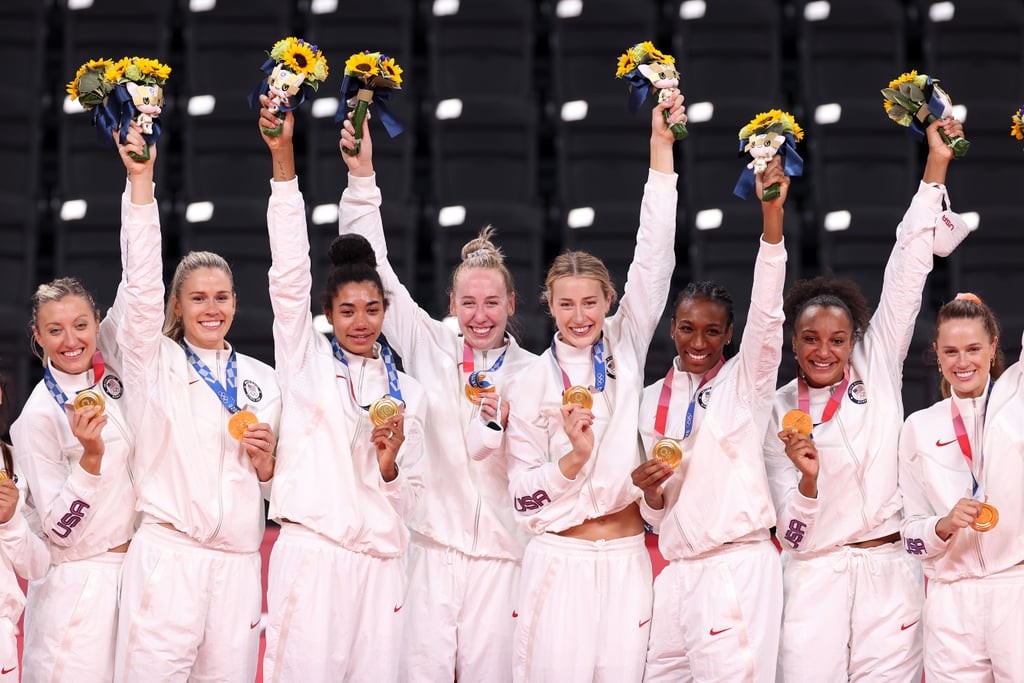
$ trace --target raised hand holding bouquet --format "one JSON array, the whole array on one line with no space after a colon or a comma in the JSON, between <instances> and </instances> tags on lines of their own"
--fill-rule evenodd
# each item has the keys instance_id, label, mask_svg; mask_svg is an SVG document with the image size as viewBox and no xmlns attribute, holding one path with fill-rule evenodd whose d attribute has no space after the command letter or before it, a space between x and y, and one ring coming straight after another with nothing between
<instances>
[{"instance_id":1,"label":"raised hand holding bouquet","mask_svg":"<svg viewBox=\"0 0 1024 683\"><path fill-rule=\"evenodd\" d=\"M935 120L952 116L952 104L949 96L938 84L939 80L913 70L903 74L889 83L889 87L882 90L884 108L890 119L902 126L907 127L918 140L924 140L927 126ZM953 151L954 158L961 158L971 145L964 137L949 138L940 128L940 135Z\"/></svg>"},{"instance_id":2,"label":"raised hand holding bouquet","mask_svg":"<svg viewBox=\"0 0 1024 683\"><path fill-rule=\"evenodd\" d=\"M269 110L279 118L283 119L285 112L292 111L302 104L310 93L317 90L320 83L328 77L328 67L326 58L317 46L295 37L288 37L276 42L268 53L269 57L260 68L267 76L248 98L251 109L259 108L259 96L268 94L270 101ZM264 134L273 137L281 135L282 126L278 126L272 129L262 127Z\"/></svg>"},{"instance_id":3,"label":"raised hand holding bouquet","mask_svg":"<svg viewBox=\"0 0 1024 683\"><path fill-rule=\"evenodd\" d=\"M785 174L791 177L802 175L803 162L795 148L795 142L803 139L805 133L789 113L776 109L759 114L739 131L739 153L749 153L752 158L736 184L733 193L742 199L750 199L755 187L755 174L763 174L772 158L777 154L782 154ZM772 201L780 195L777 183L764 188L761 201Z\"/></svg>"},{"instance_id":4,"label":"raised hand holding bouquet","mask_svg":"<svg viewBox=\"0 0 1024 683\"><path fill-rule=\"evenodd\" d=\"M394 59L378 52L365 51L350 56L345 65L344 78L341 89L343 101L339 107L334 121L340 122L346 117L348 109L354 109L352 122L355 130L355 146L353 150L345 149L346 153L352 155L358 154L361 144L363 124L369 105L374 104L376 113L391 138L398 135L405 130L391 112L388 105L392 92L401 89L403 71Z\"/></svg>"},{"instance_id":5,"label":"raised hand holding bouquet","mask_svg":"<svg viewBox=\"0 0 1024 683\"><path fill-rule=\"evenodd\" d=\"M636 114L653 87L658 90L658 102L661 103L671 98L679 85L679 74L675 66L675 60L673 56L660 52L651 41L645 41L631 47L619 57L616 77L627 81L629 88L629 98L627 106L631 113ZM689 135L684 123L676 123L670 127L676 140L681 140ZM669 115L667 110L664 113L666 120Z\"/></svg>"},{"instance_id":6,"label":"raised hand holding bouquet","mask_svg":"<svg viewBox=\"0 0 1024 683\"><path fill-rule=\"evenodd\" d=\"M146 144L141 155L130 153L137 161L149 159L149 145L156 143L161 131L159 118L164 102L163 91L172 69L156 60L135 56L122 58L116 62L104 59L88 61L80 67L75 77L67 86L67 90L73 100L77 98L84 108L93 112L93 122L102 145L109 146L113 145L112 132L118 129L120 144L125 144L130 123L134 121L140 124Z\"/></svg>"}]
</instances>

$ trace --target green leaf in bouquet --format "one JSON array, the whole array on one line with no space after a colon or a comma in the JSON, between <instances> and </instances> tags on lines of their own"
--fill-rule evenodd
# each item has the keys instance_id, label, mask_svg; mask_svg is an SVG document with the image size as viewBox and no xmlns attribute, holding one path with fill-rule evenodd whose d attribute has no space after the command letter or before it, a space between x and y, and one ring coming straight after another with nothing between
<instances>
[{"instance_id":1,"label":"green leaf in bouquet","mask_svg":"<svg viewBox=\"0 0 1024 683\"><path fill-rule=\"evenodd\" d=\"M914 85L922 91L926 88L928 76L925 74L921 74L916 76L913 80ZM932 82L935 82L934 78Z\"/></svg>"},{"instance_id":2,"label":"green leaf in bouquet","mask_svg":"<svg viewBox=\"0 0 1024 683\"><path fill-rule=\"evenodd\" d=\"M914 83L907 82L900 84L900 93L913 102L923 102L925 98L922 89L917 87Z\"/></svg>"}]
</instances>

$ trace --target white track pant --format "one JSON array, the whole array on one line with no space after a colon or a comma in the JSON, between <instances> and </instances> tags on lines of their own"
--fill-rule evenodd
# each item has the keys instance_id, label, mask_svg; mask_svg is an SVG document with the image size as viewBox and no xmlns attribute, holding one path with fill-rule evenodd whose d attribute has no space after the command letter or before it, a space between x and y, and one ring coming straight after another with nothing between
<instances>
[{"instance_id":1,"label":"white track pant","mask_svg":"<svg viewBox=\"0 0 1024 683\"><path fill-rule=\"evenodd\" d=\"M405 604L407 622L402 648L400 681L430 683L456 680L500 683L512 680L512 641L515 622L513 615L521 565L515 561L471 557L419 536L410 544L408 559L409 584Z\"/></svg>"},{"instance_id":2,"label":"white track pant","mask_svg":"<svg viewBox=\"0 0 1024 683\"><path fill-rule=\"evenodd\" d=\"M609 541L583 541L546 533L533 538L526 547L516 614L514 650L514 680L522 682L590 683L595 682L623 683L641 680L648 643L653 598L651 565L643 534Z\"/></svg>"},{"instance_id":3,"label":"white track pant","mask_svg":"<svg viewBox=\"0 0 1024 683\"><path fill-rule=\"evenodd\" d=\"M135 535L124 563L116 661L115 680L125 683L189 681L193 683L219 682L253 683L257 666L262 602L260 553L232 553L203 547L186 535L153 523L145 523Z\"/></svg>"},{"instance_id":4,"label":"white track pant","mask_svg":"<svg viewBox=\"0 0 1024 683\"><path fill-rule=\"evenodd\" d=\"M16 626L9 618L0 617L0 681L6 681L8 676L11 682L17 681L19 676L17 672L19 668Z\"/></svg>"},{"instance_id":5,"label":"white track pant","mask_svg":"<svg viewBox=\"0 0 1024 683\"><path fill-rule=\"evenodd\" d=\"M874 681L920 683L922 667L922 608L924 596L920 562L906 553L900 543L891 543L869 549L842 548L811 558L803 559L789 553L783 553L784 594L785 598L780 653L780 680L786 683L804 683L824 681Z\"/></svg>"},{"instance_id":6,"label":"white track pant","mask_svg":"<svg viewBox=\"0 0 1024 683\"><path fill-rule=\"evenodd\" d=\"M405 580L401 558L379 558L345 549L301 525L284 523L270 557L268 588L269 622L267 626L263 678L266 683L372 682L389 683L397 680L399 648L403 629Z\"/></svg>"},{"instance_id":7,"label":"white track pant","mask_svg":"<svg viewBox=\"0 0 1024 683\"><path fill-rule=\"evenodd\" d=\"M114 657L122 567L126 554L106 552L92 558L67 562L52 567L44 578L30 583L25 614L25 632L22 680L27 683L92 682L110 682L114 673Z\"/></svg>"},{"instance_id":8,"label":"white track pant","mask_svg":"<svg viewBox=\"0 0 1024 683\"><path fill-rule=\"evenodd\" d=\"M682 681L770 683L775 680L782 609L782 569L778 551L768 539L761 542L727 545L707 558L673 561L659 574L654 586L654 609L644 681L677 682Z\"/></svg>"},{"instance_id":9,"label":"white track pant","mask_svg":"<svg viewBox=\"0 0 1024 683\"><path fill-rule=\"evenodd\" d=\"M1024 674L1024 565L1018 565L997 574L982 578L962 579L951 583L929 582L924 614L924 644L926 679L929 683L980 683L1021 681Z\"/></svg>"}]
</instances>

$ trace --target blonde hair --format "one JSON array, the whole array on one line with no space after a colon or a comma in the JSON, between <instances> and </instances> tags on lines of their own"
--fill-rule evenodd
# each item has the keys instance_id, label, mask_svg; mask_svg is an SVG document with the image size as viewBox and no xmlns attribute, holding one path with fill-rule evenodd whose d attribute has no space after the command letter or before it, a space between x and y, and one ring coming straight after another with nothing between
<instances>
[{"instance_id":1,"label":"blonde hair","mask_svg":"<svg viewBox=\"0 0 1024 683\"><path fill-rule=\"evenodd\" d=\"M63 277L39 285L31 298L31 304L32 310L30 328L33 333L38 330L38 312L42 305L59 301L69 296L78 296L86 301L97 319L99 318L99 311L92 294L87 290L79 279L74 277ZM40 359L45 367L47 360L46 355L35 339L34 334L30 334L30 347L33 355Z\"/></svg>"},{"instance_id":2,"label":"blonde hair","mask_svg":"<svg viewBox=\"0 0 1024 683\"><path fill-rule=\"evenodd\" d=\"M550 308L554 281L568 277L579 277L593 279L599 282L603 294L613 303L618 299L616 290L607 268L600 259L586 252L580 251L566 251L556 257L548 271L545 281L545 289L540 300Z\"/></svg>"},{"instance_id":3,"label":"blonde hair","mask_svg":"<svg viewBox=\"0 0 1024 683\"><path fill-rule=\"evenodd\" d=\"M192 251L185 255L181 260L175 270L166 306L163 334L177 342L181 342L184 336L184 326L181 317L175 313L173 303L175 299L179 298L184 281L194 272L199 269L210 268L220 270L225 273L232 282L233 288L233 277L230 267L225 259L219 255L208 251Z\"/></svg>"},{"instance_id":4,"label":"blonde hair","mask_svg":"<svg viewBox=\"0 0 1024 683\"><path fill-rule=\"evenodd\" d=\"M488 224L480 232L477 237L470 240L461 248L461 261L452 272L449 285L449 294L454 294L455 286L460 275L465 271L472 268L481 268L497 270L500 274L505 285L507 294L511 297L515 291L513 279L510 272L504 262L504 255L501 249L494 244L491 239L496 233L495 229Z\"/></svg>"}]
</instances>

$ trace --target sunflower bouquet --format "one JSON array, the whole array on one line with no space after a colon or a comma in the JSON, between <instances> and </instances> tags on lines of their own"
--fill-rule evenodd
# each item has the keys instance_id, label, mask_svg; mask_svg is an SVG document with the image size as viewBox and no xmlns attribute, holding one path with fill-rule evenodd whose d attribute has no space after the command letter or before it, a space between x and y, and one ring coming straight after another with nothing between
<instances>
[{"instance_id":1,"label":"sunflower bouquet","mask_svg":"<svg viewBox=\"0 0 1024 683\"><path fill-rule=\"evenodd\" d=\"M130 153L137 160L150 159L149 144L155 143L161 132L159 118L164 102L163 92L172 68L154 59L132 56L115 61L107 59L90 60L81 66L66 89L72 100L77 99L87 111L93 111L93 124L96 128L101 144L112 145L112 131L119 130L120 144L126 143L129 124L134 121L140 124L146 144L141 155Z\"/></svg>"},{"instance_id":2,"label":"sunflower bouquet","mask_svg":"<svg viewBox=\"0 0 1024 683\"><path fill-rule=\"evenodd\" d=\"M891 81L888 87L881 90L885 110L890 119L902 126L907 127L918 140L924 139L927 126L938 118L944 118L952 115L952 104L949 96L938 84L938 80L912 70ZM939 132L944 141L951 147L955 158L961 158L971 145L964 137L949 138L941 128Z\"/></svg>"},{"instance_id":3,"label":"sunflower bouquet","mask_svg":"<svg viewBox=\"0 0 1024 683\"><path fill-rule=\"evenodd\" d=\"M340 122L346 117L348 109L354 109L353 124L355 132L355 149L344 151L351 155L358 154L361 142L363 123L370 105L373 104L378 115L389 135L393 138L403 131L403 127L390 111L388 105L392 92L401 88L403 70L392 58L377 52L364 51L350 56L345 65L344 78L341 89L343 101L338 110L335 121Z\"/></svg>"},{"instance_id":4,"label":"sunflower bouquet","mask_svg":"<svg viewBox=\"0 0 1024 683\"><path fill-rule=\"evenodd\" d=\"M1024 105L1021 105L1011 118L1011 124L1010 135L1019 141L1024 140Z\"/></svg>"},{"instance_id":5,"label":"sunflower bouquet","mask_svg":"<svg viewBox=\"0 0 1024 683\"><path fill-rule=\"evenodd\" d=\"M733 193L743 199L748 199L753 193L755 185L755 174L762 174L775 154L783 155L785 174L790 177L802 175L803 162L795 148L795 143L803 139L805 133L790 113L776 109L757 115L739 131L739 154L748 153L752 158L735 186ZM777 183L763 189L762 201L770 201L778 198L780 191Z\"/></svg>"},{"instance_id":6,"label":"sunflower bouquet","mask_svg":"<svg viewBox=\"0 0 1024 683\"><path fill-rule=\"evenodd\" d=\"M651 41L644 41L633 46L620 55L615 76L626 80L629 88L629 98L627 106L631 113L636 114L653 87L658 90L658 103L671 99L679 84L679 74L675 66L675 60L673 56L660 52ZM683 140L689 133L683 123L672 124L671 129L676 140ZM663 115L668 118L670 114L666 110Z\"/></svg>"},{"instance_id":7,"label":"sunflower bouquet","mask_svg":"<svg viewBox=\"0 0 1024 683\"><path fill-rule=\"evenodd\" d=\"M259 108L259 96L269 95L270 102L268 110L282 120L286 112L294 110L304 102L310 91L316 91L320 83L328 77L329 70L326 58L317 46L295 37L287 37L276 42L268 53L268 58L259 69L267 76L252 93L249 99L250 107L254 109ZM262 128L264 134L273 137L280 136L283 127L279 125L274 128Z\"/></svg>"}]
</instances>

